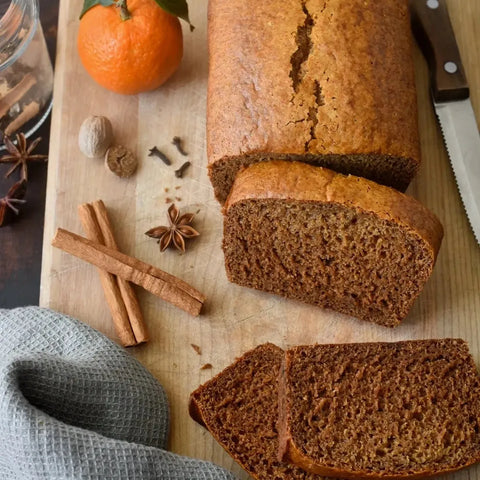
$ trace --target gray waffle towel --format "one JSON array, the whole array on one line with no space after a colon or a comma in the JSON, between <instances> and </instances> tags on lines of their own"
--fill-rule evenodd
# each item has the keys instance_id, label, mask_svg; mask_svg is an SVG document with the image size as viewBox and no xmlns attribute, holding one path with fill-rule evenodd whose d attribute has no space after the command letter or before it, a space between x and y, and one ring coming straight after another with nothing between
<instances>
[{"instance_id":1,"label":"gray waffle towel","mask_svg":"<svg viewBox=\"0 0 480 480\"><path fill-rule=\"evenodd\" d=\"M121 480L125 479L206 480L235 480L232 474L210 463L179 456L166 451L169 416L167 397L162 387L146 369L126 352L102 335L81 322L48 310L31 307L13 310L0 310L0 480L60 479Z\"/></svg>"}]
</instances>

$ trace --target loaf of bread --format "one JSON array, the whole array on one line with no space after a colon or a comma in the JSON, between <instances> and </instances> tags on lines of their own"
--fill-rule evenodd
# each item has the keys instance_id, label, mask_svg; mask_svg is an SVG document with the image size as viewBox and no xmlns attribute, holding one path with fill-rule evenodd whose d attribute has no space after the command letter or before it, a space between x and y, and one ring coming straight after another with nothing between
<instances>
[{"instance_id":1,"label":"loaf of bread","mask_svg":"<svg viewBox=\"0 0 480 480\"><path fill-rule=\"evenodd\" d=\"M224 206L224 236L223 245L227 276L231 282L335 310L365 320L388 326L397 326L407 314L431 274L443 234L443 229L436 216L414 199L395 190L358 177L341 175L321 167L315 167L299 162L270 161L251 165L238 174L231 192Z\"/></svg>"},{"instance_id":2,"label":"loaf of bread","mask_svg":"<svg viewBox=\"0 0 480 480\"><path fill-rule=\"evenodd\" d=\"M279 384L280 424L280 457L310 472L333 477L373 479L380 480L434 476L457 470L480 461L480 378L466 344L463 340L446 339L383 343L303 346L287 350L285 365Z\"/></svg>"},{"instance_id":3,"label":"loaf of bread","mask_svg":"<svg viewBox=\"0 0 480 480\"><path fill-rule=\"evenodd\" d=\"M402 190L406 188L416 171L420 159L412 48L407 0L209 0L209 44L210 60L207 115L207 147L210 177L218 200L224 203L236 174L242 166L269 159L298 160L367 178Z\"/></svg>"},{"instance_id":4,"label":"loaf of bread","mask_svg":"<svg viewBox=\"0 0 480 480\"><path fill-rule=\"evenodd\" d=\"M208 382L201 386L191 394L189 407L192 418L208 429L213 436L232 457L252 476L258 480L319 480L323 477L308 473L299 468L282 462L277 459L278 455L279 441L277 432L278 410L278 378L284 355L283 350L271 344L264 344L249 352Z\"/></svg>"}]
</instances>

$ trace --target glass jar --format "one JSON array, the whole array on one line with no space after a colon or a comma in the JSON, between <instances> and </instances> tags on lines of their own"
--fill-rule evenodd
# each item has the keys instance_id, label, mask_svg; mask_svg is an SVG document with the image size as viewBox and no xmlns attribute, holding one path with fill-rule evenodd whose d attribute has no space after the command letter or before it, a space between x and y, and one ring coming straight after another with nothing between
<instances>
[{"instance_id":1,"label":"glass jar","mask_svg":"<svg viewBox=\"0 0 480 480\"><path fill-rule=\"evenodd\" d=\"M39 11L38 0L0 0L0 140L4 134L10 136L17 132L22 131L28 137L38 128L48 115L52 105L53 71L42 29L39 19Z\"/></svg>"}]
</instances>

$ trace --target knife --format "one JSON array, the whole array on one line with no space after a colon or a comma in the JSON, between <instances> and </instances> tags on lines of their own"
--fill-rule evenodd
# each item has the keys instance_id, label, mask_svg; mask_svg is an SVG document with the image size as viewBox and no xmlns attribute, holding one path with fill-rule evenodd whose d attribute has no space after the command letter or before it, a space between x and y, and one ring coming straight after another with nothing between
<instances>
[{"instance_id":1,"label":"knife","mask_svg":"<svg viewBox=\"0 0 480 480\"><path fill-rule=\"evenodd\" d=\"M410 8L413 33L429 67L433 105L440 124L447 150L463 203L476 240L480 245L480 136L469 94L469 89L461 59L446 5L446 0L410 0Z\"/></svg>"}]
</instances>

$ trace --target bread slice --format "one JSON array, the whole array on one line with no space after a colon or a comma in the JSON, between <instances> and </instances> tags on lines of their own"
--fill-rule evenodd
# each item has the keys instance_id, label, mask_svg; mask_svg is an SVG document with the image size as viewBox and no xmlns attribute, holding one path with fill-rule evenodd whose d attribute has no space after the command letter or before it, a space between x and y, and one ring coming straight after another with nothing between
<instances>
[{"instance_id":1,"label":"bread slice","mask_svg":"<svg viewBox=\"0 0 480 480\"><path fill-rule=\"evenodd\" d=\"M207 428L222 446L250 475L259 480L318 480L322 477L307 472L277 460L279 444L277 430L278 406L278 375L284 356L283 350L271 344L264 344L247 353L226 369L191 394L189 409L193 419Z\"/></svg>"},{"instance_id":2,"label":"bread slice","mask_svg":"<svg viewBox=\"0 0 480 480\"><path fill-rule=\"evenodd\" d=\"M273 161L254 164L239 173L224 208L224 235L223 246L227 276L231 282L331 309L369 321L388 326L397 326L407 314L432 272L443 234L443 229L436 216L414 199L395 190L358 177L337 174L332 171L298 162Z\"/></svg>"},{"instance_id":3,"label":"bread slice","mask_svg":"<svg viewBox=\"0 0 480 480\"><path fill-rule=\"evenodd\" d=\"M280 383L280 411L284 412L281 419L280 457L306 470L331 477L383 479L418 478L451 472L480 461L480 377L464 340L445 339L388 343L300 346L287 351L284 371Z\"/></svg>"},{"instance_id":4,"label":"bread slice","mask_svg":"<svg viewBox=\"0 0 480 480\"><path fill-rule=\"evenodd\" d=\"M340 172L357 175L403 190L407 187L417 170L420 160L417 107L410 26L407 0L209 0L209 67L207 117L207 149L210 176L218 201L224 203L237 173L244 166L267 160L296 160L324 166Z\"/></svg>"}]
</instances>

